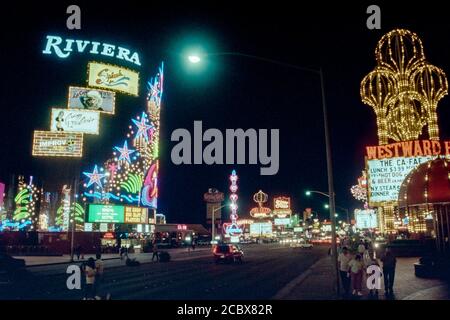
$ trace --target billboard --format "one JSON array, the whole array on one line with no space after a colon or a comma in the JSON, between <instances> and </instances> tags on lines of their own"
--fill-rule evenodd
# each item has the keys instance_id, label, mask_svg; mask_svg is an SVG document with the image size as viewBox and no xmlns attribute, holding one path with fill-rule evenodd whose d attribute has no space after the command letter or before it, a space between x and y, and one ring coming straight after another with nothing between
<instances>
[{"instance_id":1,"label":"billboard","mask_svg":"<svg viewBox=\"0 0 450 320\"><path fill-rule=\"evenodd\" d=\"M99 127L100 113L96 111L55 108L52 108L51 117L51 131L56 132L72 132L90 134L99 134Z\"/></svg>"},{"instance_id":2,"label":"billboard","mask_svg":"<svg viewBox=\"0 0 450 320\"><path fill-rule=\"evenodd\" d=\"M69 109L88 110L111 114L115 114L115 92L104 90L88 88L76 87L69 87L68 101L67 105Z\"/></svg>"},{"instance_id":3,"label":"billboard","mask_svg":"<svg viewBox=\"0 0 450 320\"><path fill-rule=\"evenodd\" d=\"M356 222L356 227L359 229L369 229L378 228L378 220L376 212L374 209L366 209L362 210L358 209L355 209L354 214L355 214Z\"/></svg>"},{"instance_id":4,"label":"billboard","mask_svg":"<svg viewBox=\"0 0 450 320\"><path fill-rule=\"evenodd\" d=\"M124 223L124 207L122 206L111 205L95 204L89 204L87 218L88 216L87 222L92 223Z\"/></svg>"},{"instance_id":5,"label":"billboard","mask_svg":"<svg viewBox=\"0 0 450 320\"><path fill-rule=\"evenodd\" d=\"M263 235L268 235L272 234L272 223L268 222L266 223L254 223L250 225L250 235L256 236Z\"/></svg>"},{"instance_id":6,"label":"billboard","mask_svg":"<svg viewBox=\"0 0 450 320\"><path fill-rule=\"evenodd\" d=\"M139 73L122 67L118 66L95 62L90 62L88 65L88 86L93 87L121 92L136 96L138 96L139 82Z\"/></svg>"},{"instance_id":7,"label":"billboard","mask_svg":"<svg viewBox=\"0 0 450 320\"><path fill-rule=\"evenodd\" d=\"M148 222L148 210L147 208L139 207L125 206L124 209L124 223L129 224L147 224Z\"/></svg>"},{"instance_id":8,"label":"billboard","mask_svg":"<svg viewBox=\"0 0 450 320\"><path fill-rule=\"evenodd\" d=\"M35 156L66 157L82 157L83 149L83 133L56 132L46 131L34 131L32 150L32 155Z\"/></svg>"},{"instance_id":9,"label":"billboard","mask_svg":"<svg viewBox=\"0 0 450 320\"><path fill-rule=\"evenodd\" d=\"M382 205L387 202L397 202L399 190L402 183L406 176L415 168L419 165L440 155L444 155L448 157L450 154L450 141L424 140L414 140L410 141L398 142L380 146L370 146L366 147L366 164L368 179L368 193L369 205L374 206Z\"/></svg>"},{"instance_id":10,"label":"billboard","mask_svg":"<svg viewBox=\"0 0 450 320\"><path fill-rule=\"evenodd\" d=\"M90 204L87 217L87 222L92 223L114 223L137 224L148 224L148 208L130 206L114 205L94 204Z\"/></svg>"}]
</instances>

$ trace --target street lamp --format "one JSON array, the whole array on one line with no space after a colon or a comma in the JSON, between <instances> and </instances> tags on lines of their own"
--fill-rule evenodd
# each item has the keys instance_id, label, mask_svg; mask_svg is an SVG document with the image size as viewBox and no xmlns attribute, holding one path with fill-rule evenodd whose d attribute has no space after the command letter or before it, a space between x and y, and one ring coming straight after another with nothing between
<instances>
[{"instance_id":1,"label":"street lamp","mask_svg":"<svg viewBox=\"0 0 450 320\"><path fill-rule=\"evenodd\" d=\"M190 63L196 64L200 62L201 60L201 58L197 55L191 55L187 57L189 58L188 59Z\"/></svg>"},{"instance_id":2,"label":"street lamp","mask_svg":"<svg viewBox=\"0 0 450 320\"><path fill-rule=\"evenodd\" d=\"M236 52L219 52L215 53L206 54L203 56L237 56L274 64L285 67L315 74L315 75L319 76L320 82L322 106L324 125L324 129L327 165L328 185L328 193L330 209L330 218L332 226L332 255L335 272L336 290L339 295L339 288L340 290L337 257L337 248L335 226L336 226L335 211L335 198L333 177L332 162L331 146L329 130L328 119L325 95L324 78L322 68L316 69L308 68L290 64L263 57ZM192 63L198 63L202 60L200 56L192 55L187 59Z\"/></svg>"},{"instance_id":3,"label":"street lamp","mask_svg":"<svg viewBox=\"0 0 450 320\"><path fill-rule=\"evenodd\" d=\"M212 213L212 225L211 240L212 245L215 241L215 212L227 206L228 205L222 205L222 206L215 208L213 208Z\"/></svg>"},{"instance_id":4,"label":"street lamp","mask_svg":"<svg viewBox=\"0 0 450 320\"><path fill-rule=\"evenodd\" d=\"M350 224L349 215L349 210L343 207L336 205L335 206L335 207L342 210L346 212L347 222L349 224ZM327 209L329 209L329 205L328 204L324 204L324 208Z\"/></svg>"}]
</instances>

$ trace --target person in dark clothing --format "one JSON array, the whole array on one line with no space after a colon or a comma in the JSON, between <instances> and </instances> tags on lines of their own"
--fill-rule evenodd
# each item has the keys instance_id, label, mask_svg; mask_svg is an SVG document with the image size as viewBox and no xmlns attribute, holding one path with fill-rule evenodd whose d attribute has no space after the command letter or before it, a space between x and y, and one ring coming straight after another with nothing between
<instances>
[{"instance_id":1,"label":"person in dark clothing","mask_svg":"<svg viewBox=\"0 0 450 320\"><path fill-rule=\"evenodd\" d=\"M78 245L75 250L75 253L77 257L77 260L80 260L80 257L82 249L81 245Z\"/></svg>"},{"instance_id":2,"label":"person in dark clothing","mask_svg":"<svg viewBox=\"0 0 450 320\"><path fill-rule=\"evenodd\" d=\"M154 261L155 256L156 258L156 260L159 261L158 248L157 243L155 242L153 242L152 250L153 254L152 257L152 261Z\"/></svg>"},{"instance_id":3,"label":"person in dark clothing","mask_svg":"<svg viewBox=\"0 0 450 320\"><path fill-rule=\"evenodd\" d=\"M385 284L385 295L392 295L393 293L394 280L395 276L396 263L396 259L394 255L388 250L387 249L384 256L381 260L383 264L384 286Z\"/></svg>"}]
</instances>

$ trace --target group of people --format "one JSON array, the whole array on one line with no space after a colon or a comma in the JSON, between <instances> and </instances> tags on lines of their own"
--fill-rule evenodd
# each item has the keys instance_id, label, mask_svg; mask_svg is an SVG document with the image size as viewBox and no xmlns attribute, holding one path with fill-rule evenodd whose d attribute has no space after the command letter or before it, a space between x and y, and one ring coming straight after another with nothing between
<instances>
[{"instance_id":1,"label":"group of people","mask_svg":"<svg viewBox=\"0 0 450 320\"><path fill-rule=\"evenodd\" d=\"M379 261L375 256L370 242L361 240L357 248L356 252L352 254L347 246L348 243L343 242L338 258L339 269L341 281L346 298L350 296L350 286L352 290L351 293L354 296L362 296L363 283L367 285L367 278L373 274L373 268L368 268L371 266L378 266L381 271L380 262L382 263L382 275L384 279L385 293L386 296L393 296L393 291L394 279L395 275L396 259L391 252L387 249L382 257ZM374 296L374 295L378 296L378 290L376 285L369 287L369 295Z\"/></svg>"},{"instance_id":2,"label":"group of people","mask_svg":"<svg viewBox=\"0 0 450 320\"><path fill-rule=\"evenodd\" d=\"M101 298L100 291L103 280L104 274L104 263L101 257L101 253L96 253L96 259L90 257L86 263L83 267L86 278L84 300L94 300L92 299L100 300ZM109 299L109 293L106 297L106 299Z\"/></svg>"}]
</instances>

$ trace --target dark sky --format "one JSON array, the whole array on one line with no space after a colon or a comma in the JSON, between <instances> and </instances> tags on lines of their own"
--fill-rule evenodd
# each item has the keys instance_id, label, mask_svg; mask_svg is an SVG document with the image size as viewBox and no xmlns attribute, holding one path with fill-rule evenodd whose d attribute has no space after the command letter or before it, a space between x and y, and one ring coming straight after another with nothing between
<instances>
[{"instance_id":1,"label":"dark sky","mask_svg":"<svg viewBox=\"0 0 450 320\"><path fill-rule=\"evenodd\" d=\"M396 7L379 1L382 12L382 29L373 31L366 28L366 9L370 3L349 1L331 5L325 3L288 5L281 2L268 4L225 1L193 2L124 2L120 4L92 2L78 2L82 10L82 30L71 31L66 28L66 8L70 3L2 4L1 52L2 70L0 133L1 155L0 180L7 182L11 174L33 175L46 186L72 176L78 170L91 170L94 163L102 163L111 153L112 147L122 142L131 119L145 107L145 96L137 98L117 94L116 116L102 116L100 136L85 136L83 160L39 159L31 158L31 144L33 129L49 130L51 106L65 105L68 85L83 85L86 80L86 63L93 58L88 54L74 54L67 59L42 55L46 34L121 45L138 51L142 59L141 79L145 80L156 73L160 61L164 60L166 66L161 128L160 212L165 213L169 222L204 222L206 209L201 196L211 186L228 193L228 175L234 167L238 172L241 215L246 215L253 204L252 194L262 188L271 198L275 195L291 195L294 210L300 212L307 206L326 214L321 205L328 200L318 196L308 199L303 195L306 188L327 191L325 152L319 78L315 75L240 57L211 57L204 74L187 72L180 61L180 56L187 44L202 45L207 52L235 51L260 56L302 66L322 66L325 73L326 94L331 129L335 186L338 205L353 209L359 205L350 195L349 188L354 184L364 165L364 146L377 143L375 116L370 107L362 104L359 94L360 80L375 67L374 48L382 35L394 28L407 28L417 33L423 41L428 60L448 73L450 69L450 44L447 12L440 3L416 6L410 2L396 2ZM259 176L259 165L190 165L174 166L169 158L173 144L170 140L171 132L177 128L186 128L193 133L193 120L202 120L204 129L217 128L224 132L226 128L280 128L280 170L276 176ZM442 139L449 136L450 97L441 100L438 111ZM102 57L102 61L117 63L116 59Z\"/></svg>"}]
</instances>

